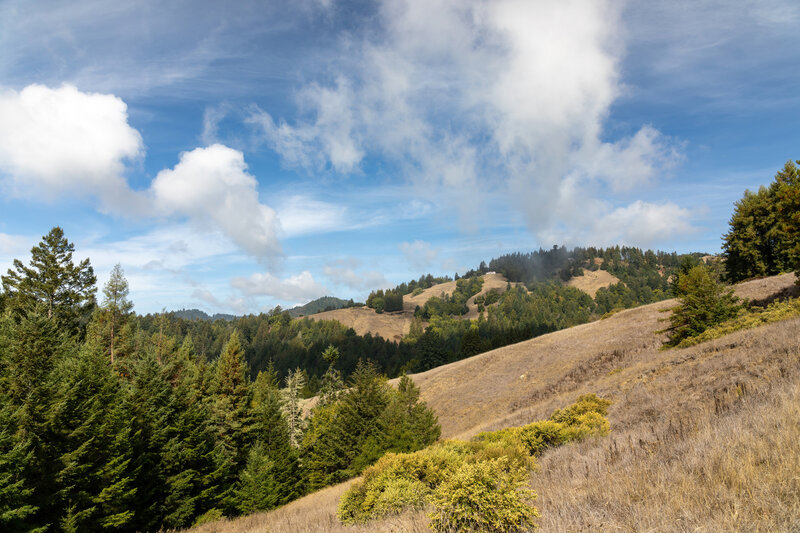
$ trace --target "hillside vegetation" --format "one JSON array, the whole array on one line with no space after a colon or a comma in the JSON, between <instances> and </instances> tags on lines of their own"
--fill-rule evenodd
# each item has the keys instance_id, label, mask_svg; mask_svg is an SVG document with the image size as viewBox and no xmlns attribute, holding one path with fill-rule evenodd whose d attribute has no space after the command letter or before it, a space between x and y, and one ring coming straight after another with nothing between
<instances>
[{"instance_id":1,"label":"hillside vegetation","mask_svg":"<svg viewBox=\"0 0 800 533\"><path fill-rule=\"evenodd\" d=\"M481 432L522 425L545 418L580 395L593 393L611 400L608 416L612 433L607 437L561 448L543 454L532 480L541 531L616 530L691 531L697 530L788 531L799 527L800 492L796 476L800 457L800 318L792 318L729 334L688 348L662 350L664 309L674 304L668 301L620 312L606 319L549 334L412 376L422 391L422 398L438 415L444 438L468 439ZM428 531L427 510L408 512L363 526L345 527L336 519L336 508L349 483L312 494L272 512L221 523L197 531L239 532L244 531ZM736 294L743 298L763 300L792 289L796 276L789 274L738 284Z\"/></svg>"}]
</instances>

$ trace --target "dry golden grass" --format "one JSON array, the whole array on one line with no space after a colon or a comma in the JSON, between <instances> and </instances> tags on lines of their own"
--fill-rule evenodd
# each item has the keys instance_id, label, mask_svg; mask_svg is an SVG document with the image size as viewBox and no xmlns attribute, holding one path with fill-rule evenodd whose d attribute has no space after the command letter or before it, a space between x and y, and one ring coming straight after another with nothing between
<instances>
[{"instance_id":1,"label":"dry golden grass","mask_svg":"<svg viewBox=\"0 0 800 533\"><path fill-rule=\"evenodd\" d=\"M618 283L620 280L612 274L604 270L598 270L594 271L584 270L584 275L571 278L566 284L572 286L587 293L594 298L599 289Z\"/></svg>"},{"instance_id":2,"label":"dry golden grass","mask_svg":"<svg viewBox=\"0 0 800 533\"><path fill-rule=\"evenodd\" d=\"M452 294L456 287L456 281L451 281L430 287L417 296L405 295L403 311L379 314L369 307L348 308L322 312L307 317L314 320L336 320L347 326L352 328L360 335L370 334L379 335L387 340L398 341L409 332L416 306L423 306L431 297ZM479 295L494 289L505 291L508 282L501 274L485 274L484 279L484 284ZM473 319L478 317L477 305L473 304L476 295L466 302L470 312L463 317Z\"/></svg>"},{"instance_id":3,"label":"dry golden grass","mask_svg":"<svg viewBox=\"0 0 800 533\"><path fill-rule=\"evenodd\" d=\"M675 303L667 301L617 313L608 319L560 331L413 376L427 402L438 414L445 438L466 438L480 431L520 425L549 416L554 409L568 404L581 394L593 392L614 401L609 411L612 436L557 449L542 456L539 469L532 479L532 487L538 494L541 531L800 531L800 317L741 331L685 349L661 350L664 312ZM336 486L311 495L275 511L201 528L205 532L275 531L426 531L427 518L425 512L407 513L360 529L340 526L335 518L336 505L346 486ZM739 296L764 300L793 286L793 274L742 283L736 288Z\"/></svg>"}]
</instances>

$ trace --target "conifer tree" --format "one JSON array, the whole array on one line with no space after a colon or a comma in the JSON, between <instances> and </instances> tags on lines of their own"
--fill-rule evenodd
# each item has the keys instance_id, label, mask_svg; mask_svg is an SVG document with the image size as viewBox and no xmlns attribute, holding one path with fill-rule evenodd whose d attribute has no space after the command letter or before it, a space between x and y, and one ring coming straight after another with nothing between
<instances>
[{"instance_id":1,"label":"conifer tree","mask_svg":"<svg viewBox=\"0 0 800 533\"><path fill-rule=\"evenodd\" d=\"M5 398L0 397L0 531L45 531L45 526L37 526L34 520L37 507L30 503L34 489L29 483L25 476L25 465L33 461L32 453L24 444L15 438L15 428L10 406Z\"/></svg>"},{"instance_id":2,"label":"conifer tree","mask_svg":"<svg viewBox=\"0 0 800 533\"><path fill-rule=\"evenodd\" d=\"M215 462L215 451L216 441L206 394L204 388L205 373L196 357L191 339L188 335L179 350L163 369L167 380L173 387L174 417L174 430L161 453L161 460L163 464L167 495L163 503L164 511L163 526L170 528L185 527L191 525L196 517L214 508L222 491L220 485L222 476Z\"/></svg>"},{"instance_id":3,"label":"conifer tree","mask_svg":"<svg viewBox=\"0 0 800 533\"><path fill-rule=\"evenodd\" d=\"M65 359L58 372L60 378L58 396L52 410L50 423L55 430L58 452L55 478L58 489L56 496L60 516L59 527L66 532L110 530L128 527L134 516L136 490L129 469L131 454L125 426L129 422L119 400L119 383L112 373L101 348L89 345L79 355Z\"/></svg>"},{"instance_id":4,"label":"conifer tree","mask_svg":"<svg viewBox=\"0 0 800 533\"><path fill-rule=\"evenodd\" d=\"M733 295L733 290L725 287L716 280L706 266L702 265L692 268L679 279L679 305L674 309L670 319L670 326L667 330L670 338L666 345L674 346L680 343L683 339L698 335L710 327L720 323L735 316L741 307L738 302L738 298Z\"/></svg>"},{"instance_id":5,"label":"conifer tree","mask_svg":"<svg viewBox=\"0 0 800 533\"><path fill-rule=\"evenodd\" d=\"M133 304L127 297L129 292L128 284L120 264L116 264L112 270L108 281L103 288L104 300L95 313L89 334L100 336L106 347L112 366L119 354L121 344L123 356L127 350L125 339L119 337L131 330L125 327L128 325L132 314Z\"/></svg>"},{"instance_id":6,"label":"conifer tree","mask_svg":"<svg viewBox=\"0 0 800 533\"><path fill-rule=\"evenodd\" d=\"M273 495L263 496L271 502L274 498L275 505L280 505L300 496L301 491L297 450L291 444L289 426L283 408L283 402L278 386L277 374L271 363L266 371L260 372L253 385L252 420L252 438L259 446L259 457L248 456L248 469L251 461L255 461L253 468L265 468L264 457L270 461L271 489Z\"/></svg>"},{"instance_id":7,"label":"conifer tree","mask_svg":"<svg viewBox=\"0 0 800 533\"><path fill-rule=\"evenodd\" d=\"M236 490L236 496L239 511L244 514L271 509L282 503L282 489L278 474L276 471L275 462L266 451L264 446L259 440L249 450L246 465L240 476L239 484Z\"/></svg>"},{"instance_id":8,"label":"conifer tree","mask_svg":"<svg viewBox=\"0 0 800 533\"><path fill-rule=\"evenodd\" d=\"M240 471L244 466L247 455L247 447L250 442L250 388L246 373L246 364L240 342L238 332L234 331L222 351L217 361L213 389L212 415L218 443L217 455L218 467L223 473L223 492L220 497L220 508L228 514L234 513L236 509L236 498L234 492L234 484Z\"/></svg>"},{"instance_id":9,"label":"conifer tree","mask_svg":"<svg viewBox=\"0 0 800 533\"><path fill-rule=\"evenodd\" d=\"M339 350L330 344L322 354L323 359L329 364L328 368L323 377L321 386L318 395L318 405L322 406L327 405L336 401L345 387L340 372L335 368L335 364L340 357Z\"/></svg>"},{"instance_id":10,"label":"conifer tree","mask_svg":"<svg viewBox=\"0 0 800 533\"><path fill-rule=\"evenodd\" d=\"M300 405L301 393L306 384L305 373L299 369L290 370L286 378L286 387L283 391L284 395L284 407L289 428L289 433L291 442L294 447L298 447L302 439L304 427L302 409Z\"/></svg>"},{"instance_id":11,"label":"conifer tree","mask_svg":"<svg viewBox=\"0 0 800 533\"><path fill-rule=\"evenodd\" d=\"M75 265L72 260L74 245L66 239L60 227L54 227L42 240L38 245L32 248L30 266L25 266L18 258L13 261L13 269L9 269L7 275L1 277L7 305L17 316L33 312L38 313L55 322L61 330L73 334L80 334L95 304L96 279L88 258Z\"/></svg>"}]
</instances>

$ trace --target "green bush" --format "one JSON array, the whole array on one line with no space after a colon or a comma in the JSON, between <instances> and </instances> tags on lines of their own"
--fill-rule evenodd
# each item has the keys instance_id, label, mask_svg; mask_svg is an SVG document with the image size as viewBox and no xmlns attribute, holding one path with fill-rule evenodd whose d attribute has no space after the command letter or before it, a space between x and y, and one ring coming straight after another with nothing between
<instances>
[{"instance_id":1,"label":"green bush","mask_svg":"<svg viewBox=\"0 0 800 533\"><path fill-rule=\"evenodd\" d=\"M337 514L342 522L348 524L361 523L412 508L420 508L429 503L433 505L432 528L440 530L461 530L469 528L485 531L512 531L531 527L538 512L525 502L534 498L533 493L523 488L528 474L536 466L532 457L549 448L595 435L606 435L610 425L605 417L610 402L591 394L580 397L574 404L553 413L550 420L540 421L524 426L482 433L471 441L450 441L440 442L414 453L389 453L364 471L362 480L354 483L342 497Z\"/></svg>"},{"instance_id":2,"label":"green bush","mask_svg":"<svg viewBox=\"0 0 800 533\"><path fill-rule=\"evenodd\" d=\"M515 465L505 455L498 458L465 463L459 466L452 475L433 492L431 499L436 511L431 515L430 527L436 531L467 530L493 532L509 532L525 530L535 527L534 520L540 514L527 502L535 498L535 493L524 487L528 479L528 470Z\"/></svg>"}]
</instances>

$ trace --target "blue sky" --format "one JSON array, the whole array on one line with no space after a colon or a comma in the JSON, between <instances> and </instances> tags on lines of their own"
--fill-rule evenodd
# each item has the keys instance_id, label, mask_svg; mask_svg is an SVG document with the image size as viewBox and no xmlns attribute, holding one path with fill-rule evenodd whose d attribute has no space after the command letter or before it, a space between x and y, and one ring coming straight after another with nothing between
<instances>
[{"instance_id":1,"label":"blue sky","mask_svg":"<svg viewBox=\"0 0 800 533\"><path fill-rule=\"evenodd\" d=\"M410 0L363 2L300 0L293 2L1 1L0 14L0 268L5 272L14 258L29 259L29 250L53 225L61 225L81 256L89 256L102 284L115 263L122 263L139 313L193 306L211 312L249 313L290 306L327 294L362 300L371 289L390 286L428 272L454 274L503 253L553 246L627 244L668 250L717 252L734 203L745 189L768 183L787 159L799 157L797 127L800 116L800 5L790 1L677 1L673 2Z\"/></svg>"}]
</instances>

